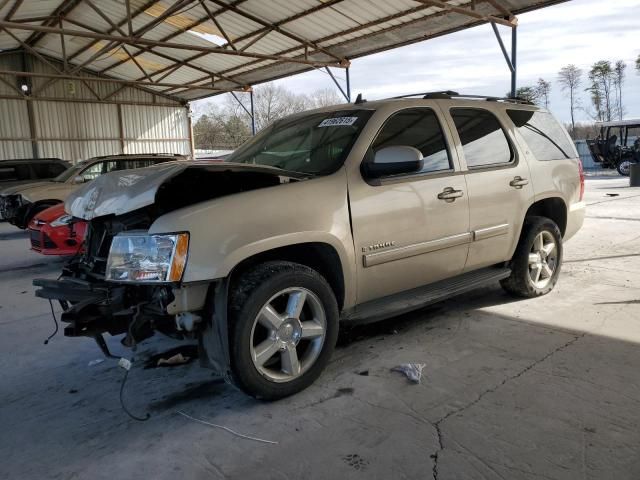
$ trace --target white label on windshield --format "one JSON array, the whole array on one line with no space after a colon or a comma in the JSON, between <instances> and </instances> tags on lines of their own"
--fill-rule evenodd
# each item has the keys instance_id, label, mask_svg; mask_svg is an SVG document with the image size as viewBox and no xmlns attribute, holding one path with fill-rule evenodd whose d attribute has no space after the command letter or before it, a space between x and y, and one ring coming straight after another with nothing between
<instances>
[{"instance_id":1,"label":"white label on windshield","mask_svg":"<svg viewBox=\"0 0 640 480\"><path fill-rule=\"evenodd\" d=\"M322 121L318 126L319 127L344 126L350 126L354 124L359 117L336 117L334 118L329 118Z\"/></svg>"}]
</instances>

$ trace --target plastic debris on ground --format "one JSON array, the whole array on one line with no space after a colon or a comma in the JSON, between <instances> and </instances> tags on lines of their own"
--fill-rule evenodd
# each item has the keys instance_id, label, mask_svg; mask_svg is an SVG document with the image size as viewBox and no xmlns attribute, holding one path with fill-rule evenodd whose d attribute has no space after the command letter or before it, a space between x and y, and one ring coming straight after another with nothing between
<instances>
[{"instance_id":1,"label":"plastic debris on ground","mask_svg":"<svg viewBox=\"0 0 640 480\"><path fill-rule=\"evenodd\" d=\"M106 360L102 358L97 358L99 359L95 359L89 362L88 365L90 367L103 363Z\"/></svg>"},{"instance_id":2,"label":"plastic debris on ground","mask_svg":"<svg viewBox=\"0 0 640 480\"><path fill-rule=\"evenodd\" d=\"M408 364L402 364L392 368L391 371L403 373L411 382L418 384L422 383L421 382L422 371L426 366L426 364L406 363Z\"/></svg>"}]
</instances>

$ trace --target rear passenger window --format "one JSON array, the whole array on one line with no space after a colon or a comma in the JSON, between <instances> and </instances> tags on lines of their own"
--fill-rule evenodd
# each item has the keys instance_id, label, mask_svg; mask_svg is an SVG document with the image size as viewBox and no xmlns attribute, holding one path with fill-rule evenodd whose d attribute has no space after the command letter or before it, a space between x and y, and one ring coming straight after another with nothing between
<instances>
[{"instance_id":1,"label":"rear passenger window","mask_svg":"<svg viewBox=\"0 0 640 480\"><path fill-rule=\"evenodd\" d=\"M569 139L565 131L550 113L546 112L519 110L507 110L507 113L524 139L535 158L542 161L551 160L560 160L577 157L578 155L573 144Z\"/></svg>"},{"instance_id":2,"label":"rear passenger window","mask_svg":"<svg viewBox=\"0 0 640 480\"><path fill-rule=\"evenodd\" d=\"M450 111L459 135L467 165L470 168L507 164L513 161L514 157L512 149L500 124L495 116L487 110L477 109L455 108Z\"/></svg>"},{"instance_id":3,"label":"rear passenger window","mask_svg":"<svg viewBox=\"0 0 640 480\"><path fill-rule=\"evenodd\" d=\"M424 165L422 171L418 173L441 171L450 169L451 165L448 151L442 129L436 115L430 108L416 108L400 111L389 118L378 135L372 146L374 152L382 148L393 146L411 146L420 150L424 158Z\"/></svg>"}]
</instances>

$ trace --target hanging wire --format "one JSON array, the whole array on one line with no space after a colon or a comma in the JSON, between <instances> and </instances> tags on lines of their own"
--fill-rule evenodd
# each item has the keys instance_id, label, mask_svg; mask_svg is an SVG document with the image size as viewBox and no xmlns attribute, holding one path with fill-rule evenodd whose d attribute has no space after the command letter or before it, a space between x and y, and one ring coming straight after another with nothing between
<instances>
[{"instance_id":1,"label":"hanging wire","mask_svg":"<svg viewBox=\"0 0 640 480\"><path fill-rule=\"evenodd\" d=\"M58 333L59 329L58 321L57 320L54 311L53 305L51 299L49 299L49 302L53 319L54 320L55 328L52 334L51 333L45 341L44 340L44 345L47 345L52 338Z\"/></svg>"}]
</instances>

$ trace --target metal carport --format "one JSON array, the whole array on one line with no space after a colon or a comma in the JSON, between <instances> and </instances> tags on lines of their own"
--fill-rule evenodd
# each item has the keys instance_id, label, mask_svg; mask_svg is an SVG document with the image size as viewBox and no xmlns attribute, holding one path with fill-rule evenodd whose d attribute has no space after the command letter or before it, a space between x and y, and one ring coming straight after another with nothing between
<instances>
[{"instance_id":1,"label":"metal carport","mask_svg":"<svg viewBox=\"0 0 640 480\"><path fill-rule=\"evenodd\" d=\"M74 104L116 105L120 119L117 123L118 137L113 130L102 138L109 142L119 142L120 150L125 151L128 139L121 112L125 105L131 105L134 116L140 113L136 106L176 109L190 101L226 92L251 92L254 85L317 68L346 68L347 86L341 92L350 100L349 69L352 59L451 33L485 23L493 26L512 77L512 93L516 83L516 31L518 14L566 1L562 0L347 0L181 0L173 2L161 0L0 0L0 102L18 101L25 105L30 131L25 133L36 154L41 139L37 137L34 107L44 101L59 102L75 111ZM508 26L512 32L511 53L503 44L496 25ZM169 132L171 138L158 138L157 142L187 141L184 135ZM0 114L6 119L14 111L5 105ZM11 138L0 127L0 145ZM48 115L43 122L55 121L55 115ZM61 108L59 103L50 107L54 110Z\"/></svg>"}]
</instances>

